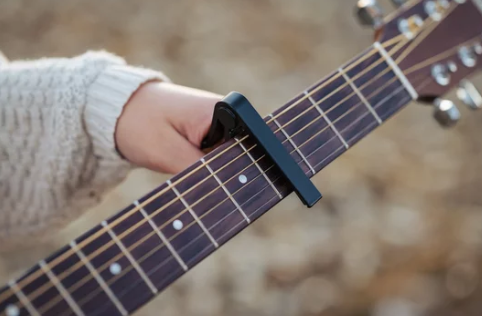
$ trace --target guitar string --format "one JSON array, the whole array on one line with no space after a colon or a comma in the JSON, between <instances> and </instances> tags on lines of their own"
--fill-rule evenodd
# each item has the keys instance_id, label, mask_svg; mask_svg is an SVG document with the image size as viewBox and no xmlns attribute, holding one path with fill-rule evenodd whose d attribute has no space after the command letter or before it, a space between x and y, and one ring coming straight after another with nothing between
<instances>
[{"instance_id":1,"label":"guitar string","mask_svg":"<svg viewBox=\"0 0 482 316\"><path fill-rule=\"evenodd\" d=\"M58 280L62 280L65 275L69 273L73 273L76 269L83 266L81 262L78 262L76 265L65 271L58 276ZM118 255L102 266L97 269L101 272L104 271L110 264L124 255L120 252ZM236 174L229 179L223 183L227 183L232 180L240 173L254 165L266 156L264 155L258 159ZM128 247L128 251L134 248L155 234L155 232L152 232L134 244ZM379 88L368 97L369 99L371 98L392 83L398 79L395 77L380 88ZM318 116L308 124L294 134L289 136L290 138L295 136L301 132L309 126L319 120L323 118L323 116ZM181 212L162 225L160 229L164 228L177 218L188 211L187 207ZM191 204L191 207L194 207L211 194L221 187L218 186L211 191L205 194L202 198L197 200L194 204ZM385 71L381 72L374 78L369 82L362 86L361 90L362 89L379 79L380 75L385 74L389 68L388 66ZM332 122L333 124L337 122L347 115L353 110L363 103L359 103ZM96 253L114 244L110 242L98 249L93 253L89 255L90 258L95 257ZM208 214L214 209L218 207L222 203L229 199L229 196L220 202L212 208L199 219L201 219ZM346 98L341 101L333 106L324 113L327 114L334 109L345 102ZM75 291L78 287L84 285L76 283L67 289L71 292ZM29 296L34 299L42 293L35 293L43 288L40 288ZM140 222L134 226L129 228L129 230L133 230L140 226L144 222ZM318 132L315 136L321 133L330 128L330 126L326 126L325 128ZM125 233L119 235L118 238L122 240L128 231L123 232ZM156 210L156 213L150 215L151 218L158 213L159 210ZM251 151L256 145L255 145L250 148L246 151ZM172 239L178 236L182 231L175 235ZM283 144L289 140L287 139L282 142ZM232 193L232 195L235 195L239 191ZM192 222L191 225L195 224L197 222ZM353 96L354 92L350 95ZM263 171L267 173L267 170ZM49 284L45 284L46 287ZM286 125L290 124L288 122ZM295 151L290 152L294 153ZM304 145L302 144L300 147ZM76 287L73 289L71 288Z\"/></svg>"},{"instance_id":2,"label":"guitar string","mask_svg":"<svg viewBox=\"0 0 482 316\"><path fill-rule=\"evenodd\" d=\"M150 275L155 272L159 269L174 258L170 257L157 266L149 271L146 271L147 275ZM208 228L212 229L221 224L232 214L238 212L235 208L223 218ZM87 297L78 302L79 306L83 306L85 303L89 302L91 297L95 296L102 289L98 289ZM180 253L186 248L190 246L205 234L200 234L192 240L185 246L179 250ZM119 298L121 298L129 292L133 287L138 285L141 281L140 280L119 294ZM246 221L241 221L236 225L222 235L220 238L223 238L233 230L237 228L240 224L246 223ZM211 249L212 245L210 244L197 254L191 261L193 261L199 256L210 249ZM399 88L388 97L391 97L403 91L405 91L404 86L400 84ZM259 211L267 203L272 202L270 201L278 196L275 193L272 198L252 213L252 216ZM352 124L370 115L370 112L365 113L354 122ZM152 250L150 252L138 260L141 262L149 257ZM109 281L107 285L111 285L114 281L123 275L119 275ZM349 139L356 139L360 133L364 133L364 129ZM321 146L315 149L312 154L322 148L326 143ZM406 102L410 100L410 96L407 96L402 102ZM377 104L376 107L382 105L387 102L384 101ZM363 104L361 102L352 108L356 108ZM274 178L273 183L274 183L282 177L279 177L275 179ZM271 165L265 172L266 172L275 166ZM270 186L267 185L260 190L262 191ZM336 138L334 135L327 143ZM342 130L343 131L350 127L351 124ZM342 146L338 148L338 150L346 148ZM262 176L261 174L251 181L253 181L257 178ZM196 223L192 222L188 227ZM61 316L67 315L64 312ZM128 269L133 269L129 265ZM318 165L324 162L325 161L321 161ZM163 246L158 247L160 250ZM238 189L239 191L245 187ZM373 125L367 126L369 127L374 126ZM377 125L376 121L373 122ZM258 192L255 196L259 194ZM290 152L294 153L295 151ZM65 312L69 312L68 310ZM175 237L171 238L174 239Z\"/></svg>"},{"instance_id":3,"label":"guitar string","mask_svg":"<svg viewBox=\"0 0 482 316\"><path fill-rule=\"evenodd\" d=\"M291 135L292 138L294 135ZM286 125L287 125L287 124L286 123Z\"/></svg>"},{"instance_id":4,"label":"guitar string","mask_svg":"<svg viewBox=\"0 0 482 316\"><path fill-rule=\"evenodd\" d=\"M133 213L141 208L163 193L167 192L167 190L164 190L157 193L157 194L131 210L127 213L121 218L117 219L116 222L109 224L110 227L115 227L121 219L133 214ZM69 250L49 263L53 267L66 257L74 253L73 250ZM96 234L89 236L90 237L78 245L82 248L88 242L92 239L99 236L100 234L105 232L105 228L103 228L96 233ZM206 164L212 161L228 150L247 138L247 136L244 138L238 141L222 151L208 161L207 160ZM42 275L39 273L35 273L19 282L20 289L26 282L30 283L34 277L35 278ZM194 172L200 169L206 165L204 164L198 167L194 170L187 174L183 178L176 180L175 184L180 182L186 178ZM306 96L307 97L311 96L314 92L324 87L324 86L330 82L328 81L319 86L316 90L312 91L310 95ZM0 295L0 302L4 300L6 295L10 294L5 292ZM363 60L374 55L372 54L377 52L373 49L370 56L365 56ZM354 68L358 64L352 64L348 69ZM283 113L279 113L279 114L273 118L276 118ZM378 61L383 63L383 58ZM290 107L297 105L298 104L292 104ZM359 76L363 75L365 73L361 73ZM369 70L371 69L366 69L365 72ZM337 78L332 78L333 81Z\"/></svg>"},{"instance_id":5,"label":"guitar string","mask_svg":"<svg viewBox=\"0 0 482 316\"><path fill-rule=\"evenodd\" d=\"M272 168L271 167L269 168L264 172L268 172L266 171ZM213 228L215 226L217 225L215 225L210 228ZM292 138L294 135L291 135ZM312 121L310 124L313 123ZM236 211L235 209L233 212ZM177 236L172 237L174 238ZM273 181L276 182L276 181L277 180ZM215 209L217 207L216 205ZM293 150L292 153L294 152ZM395 77L394 79L396 79ZM318 119L319 119L319 118L318 117ZM290 122L291 122L291 121L290 120ZM261 159L261 158L260 157L260 159ZM259 176L258 175L258 177L259 177ZM229 181L229 180L228 179L228 181ZM241 187L241 189L242 189L242 188ZM238 191L239 191L239 190L238 189ZM226 200L226 199L225 198L225 200ZM208 213L209 213L209 212L208 211ZM183 247L183 249L184 249L184 248ZM182 249L181 250L182 252ZM171 259L172 259L172 258L171 257ZM114 280L114 282L115 282L115 281Z\"/></svg>"},{"instance_id":6,"label":"guitar string","mask_svg":"<svg viewBox=\"0 0 482 316\"><path fill-rule=\"evenodd\" d=\"M441 55L441 58L445 58L447 55L447 53L442 53L444 54L438 54ZM150 256L148 255L149 256L144 256L141 258L141 262L146 258ZM237 193L239 191L245 187L243 187L234 193L233 194L233 195ZM271 167L264 171L266 172L270 169L271 169ZM217 207L220 203L217 204L213 209ZM221 202L222 203L228 199L227 197L226 199ZM262 157L257 160L261 160L264 156L262 156ZM212 228L217 225L214 225L209 228ZM173 237L171 238L174 239L177 235ZM116 281L114 279L112 283ZM319 150L320 149L316 149L315 151ZM296 151L292 151L291 153L295 152ZM231 180L232 178L227 181L227 182ZM396 77L392 79L397 79ZM393 80L389 81L392 82L393 82ZM355 107L359 105L359 104L355 106ZM300 147L304 145L302 143L302 145ZM310 124L313 123L312 121ZM330 139L328 142L331 141ZM236 210L232 211L235 212ZM320 118L315 119L316 120ZM276 181L275 179L274 183ZM462 44L463 45L466 43ZM290 135L293 136L295 135ZM470 41L472 41L471 39ZM250 167L249 165L248 167ZM155 251L157 251L156 249ZM452 50L453 52L453 49ZM445 57L442 57L443 56ZM182 249L181 250L182 252Z\"/></svg>"},{"instance_id":7,"label":"guitar string","mask_svg":"<svg viewBox=\"0 0 482 316\"><path fill-rule=\"evenodd\" d=\"M74 266L60 274L58 277L59 280L63 280L64 275L75 272L77 268L83 267L82 262L79 262ZM287 142L290 138L295 136L317 121L323 118L323 116L319 116L313 120L281 143ZM88 256L90 258L95 258L95 256L107 248L115 244L111 241L104 245ZM121 239L145 222L146 221L141 221L118 236L119 239ZM325 112L327 114L342 104L348 99L356 94L352 93L348 97L340 101ZM391 68L387 67L384 71L380 73L368 83L364 84L361 88L362 89L380 78L380 76L386 73ZM189 206L194 207L199 203L221 187L217 187ZM134 248L141 243L147 238L155 235L155 231L151 233L143 238L143 239L132 245L127 249L128 251ZM181 212L164 224L160 229L162 229L168 225L178 217L187 212L187 208ZM372 97L391 83L397 80L397 77L394 78L370 95L368 98ZM334 124L350 113L353 109L362 104L363 103L358 103L358 104L331 123ZM30 295L34 299L42 293L36 294L43 288L40 288ZM102 271L112 262L107 262L97 270ZM250 167L266 156L264 155L246 168L240 171L241 172ZM151 218L163 210L159 209L149 216ZM330 126L326 126L325 128L318 132L315 136L330 128ZM240 172L224 182L224 184L234 179ZM113 261L124 255L121 253L113 259ZM247 150L248 152L255 148L256 144ZM229 196L224 200L214 207L217 207L221 203L225 202L229 197ZM243 156L242 155L235 158L233 161ZM69 288L68 290L74 291L76 289ZM164 208L170 205L163 205ZM285 124L288 125L291 121ZM290 153L296 152L294 150ZM77 285L75 283L72 287ZM220 168L217 172L221 171ZM236 192L231 195L237 194ZM195 225L195 222L191 223Z\"/></svg>"},{"instance_id":8,"label":"guitar string","mask_svg":"<svg viewBox=\"0 0 482 316\"><path fill-rule=\"evenodd\" d=\"M419 34L401 54L395 61L396 64L398 64L406 58L419 44L422 41L428 36L432 33L432 32L438 25L439 24L432 20L431 19L432 23L429 23L428 27L425 27L422 33L424 34ZM455 2L455 6L450 6L444 14L448 15L454 11L458 6L457 2L456 4Z\"/></svg>"},{"instance_id":9,"label":"guitar string","mask_svg":"<svg viewBox=\"0 0 482 316\"><path fill-rule=\"evenodd\" d=\"M318 89L320 89L322 87L320 86ZM282 113L278 114L279 115L275 117L277 117ZM385 43L385 45L386 45L386 44ZM382 59L382 61L383 61L383 60ZM347 69L348 69L348 68L347 67ZM313 92L312 91L312 93L313 93ZM293 106L293 105L292 104L292 106ZM292 134L292 136L293 136L293 135Z\"/></svg>"},{"instance_id":10,"label":"guitar string","mask_svg":"<svg viewBox=\"0 0 482 316\"><path fill-rule=\"evenodd\" d=\"M457 51L462 47L467 45L472 44L478 43L478 39L480 42L480 38L482 35L482 33L477 36L468 40L460 45L430 58L418 64L416 64L412 66L406 70L406 73L409 74L420 69L432 64L437 61L445 59L456 51Z\"/></svg>"}]
</instances>

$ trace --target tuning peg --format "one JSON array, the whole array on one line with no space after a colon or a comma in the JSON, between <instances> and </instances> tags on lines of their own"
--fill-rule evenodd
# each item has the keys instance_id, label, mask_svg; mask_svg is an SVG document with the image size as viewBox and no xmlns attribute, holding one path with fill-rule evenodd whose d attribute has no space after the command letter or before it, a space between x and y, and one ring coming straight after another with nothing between
<instances>
[{"instance_id":1,"label":"tuning peg","mask_svg":"<svg viewBox=\"0 0 482 316\"><path fill-rule=\"evenodd\" d=\"M380 6L376 0L358 0L356 8L356 13L359 20L362 25L366 25L371 26L374 28L378 28L382 24L383 20L383 12Z\"/></svg>"},{"instance_id":2,"label":"tuning peg","mask_svg":"<svg viewBox=\"0 0 482 316\"><path fill-rule=\"evenodd\" d=\"M439 124L444 127L450 127L454 125L460 118L460 112L452 101L443 99L436 99L434 102L435 111L434 109L434 117Z\"/></svg>"},{"instance_id":3,"label":"tuning peg","mask_svg":"<svg viewBox=\"0 0 482 316\"><path fill-rule=\"evenodd\" d=\"M399 7L403 5L408 1L406 0L391 0L393 4L397 7Z\"/></svg>"},{"instance_id":4,"label":"tuning peg","mask_svg":"<svg viewBox=\"0 0 482 316\"><path fill-rule=\"evenodd\" d=\"M468 80L462 80L459 85L459 87L457 90L457 95L460 100L470 108L474 110L482 108L482 96L473 84Z\"/></svg>"}]
</instances>

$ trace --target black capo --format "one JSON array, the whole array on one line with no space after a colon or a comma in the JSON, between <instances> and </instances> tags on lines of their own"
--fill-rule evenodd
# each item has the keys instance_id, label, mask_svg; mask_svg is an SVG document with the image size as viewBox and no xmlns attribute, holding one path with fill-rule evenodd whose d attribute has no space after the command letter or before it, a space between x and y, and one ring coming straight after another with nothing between
<instances>
[{"instance_id":1,"label":"black capo","mask_svg":"<svg viewBox=\"0 0 482 316\"><path fill-rule=\"evenodd\" d=\"M245 131L249 132L256 140L258 145L262 148L291 184L294 190L303 203L311 208L315 203L321 199L322 195L291 156L283 145L276 137L273 132L264 121L248 100L241 94L236 92L232 92L215 105L214 113L211 127L206 137L201 144L201 148L209 148L214 146L223 140L226 141Z\"/></svg>"}]
</instances>

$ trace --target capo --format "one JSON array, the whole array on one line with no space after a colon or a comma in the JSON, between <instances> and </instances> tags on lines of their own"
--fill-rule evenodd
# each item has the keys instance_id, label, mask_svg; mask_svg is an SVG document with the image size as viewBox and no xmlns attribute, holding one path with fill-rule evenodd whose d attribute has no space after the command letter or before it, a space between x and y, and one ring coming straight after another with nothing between
<instances>
[{"instance_id":1,"label":"capo","mask_svg":"<svg viewBox=\"0 0 482 316\"><path fill-rule=\"evenodd\" d=\"M294 190L302 202L309 207L312 207L315 203L321 199L322 195L291 156L249 101L241 94L236 92L232 92L215 105L212 123L210 130L201 145L202 149L213 147L221 141L226 141L245 131L255 138L258 144L265 152L280 170L292 186Z\"/></svg>"}]
</instances>

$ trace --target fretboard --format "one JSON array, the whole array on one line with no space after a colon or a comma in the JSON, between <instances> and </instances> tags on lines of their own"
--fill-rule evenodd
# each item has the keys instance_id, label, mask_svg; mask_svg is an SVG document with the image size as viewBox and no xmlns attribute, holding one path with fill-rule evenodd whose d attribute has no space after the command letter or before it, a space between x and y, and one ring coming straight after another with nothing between
<instances>
[{"instance_id":1,"label":"fretboard","mask_svg":"<svg viewBox=\"0 0 482 316\"><path fill-rule=\"evenodd\" d=\"M227 142L187 169L123 210L115 216L105 221L37 265L21 278L12 282L0 292L0 310L9 315L18 309L20 315L129 315L266 212L293 191L278 170L248 135L240 135L235 139ZM272 130L308 176L313 176L412 100L410 90L387 59L388 54L379 44L371 48L327 77L301 93L265 119Z\"/></svg>"},{"instance_id":2,"label":"fretboard","mask_svg":"<svg viewBox=\"0 0 482 316\"><path fill-rule=\"evenodd\" d=\"M30 315L80 316L87 315L128 315L150 300L169 285L265 213L292 192L290 185L249 135L240 135L235 139L228 141L173 178L36 265L23 276L0 289L0 314L9 316ZM414 1L386 23L384 44L377 43L324 79L299 94L282 107L264 119L308 177L313 176L405 106L420 93L428 97L441 95L482 66L481 57L475 64L466 58L461 61L459 49L472 47L476 54L482 46L482 19L477 1L448 1L448 5L439 7L446 15L441 21L436 15L428 16L423 1ZM437 84L431 69L434 63L453 65L450 84ZM417 22L400 35L400 22L402 18ZM416 32L419 27L419 37L413 38L408 32Z\"/></svg>"}]
</instances>

